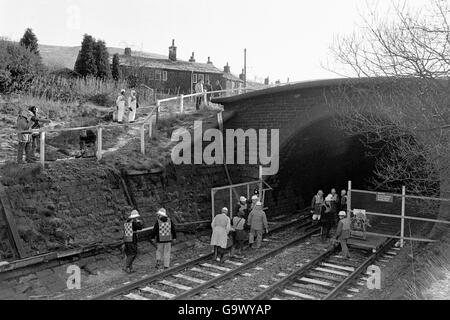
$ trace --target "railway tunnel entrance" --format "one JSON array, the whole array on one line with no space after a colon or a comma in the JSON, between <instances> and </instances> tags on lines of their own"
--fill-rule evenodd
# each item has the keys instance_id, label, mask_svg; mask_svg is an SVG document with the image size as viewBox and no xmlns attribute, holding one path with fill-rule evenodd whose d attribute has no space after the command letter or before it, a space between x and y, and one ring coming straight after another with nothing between
<instances>
[{"instance_id":1,"label":"railway tunnel entrance","mask_svg":"<svg viewBox=\"0 0 450 320\"><path fill-rule=\"evenodd\" d=\"M280 147L280 165L278 174L267 179L268 183L274 188L272 192L273 202L275 206L286 200L299 209L309 206L312 197L320 188L326 194L330 193L331 188L335 188L339 194L341 189L347 189L347 181L351 180L357 185L365 185L369 179L373 177L375 166L375 158L369 155L368 150L359 137L350 137L337 127L333 116L327 116L299 129Z\"/></svg>"}]
</instances>

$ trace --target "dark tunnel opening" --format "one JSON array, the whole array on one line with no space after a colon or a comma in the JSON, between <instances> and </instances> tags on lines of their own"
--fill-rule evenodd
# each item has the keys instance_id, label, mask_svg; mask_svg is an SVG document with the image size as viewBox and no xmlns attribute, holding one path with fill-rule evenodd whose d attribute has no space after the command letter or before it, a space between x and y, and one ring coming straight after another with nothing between
<instances>
[{"instance_id":1,"label":"dark tunnel opening","mask_svg":"<svg viewBox=\"0 0 450 320\"><path fill-rule=\"evenodd\" d=\"M298 130L280 149L280 166L278 174L268 181L286 189L292 194L296 195L296 208L303 208L309 205L313 195L320 189L326 194L330 193L331 188L335 188L339 194L341 189L347 189L348 181L351 180L353 185L360 188L366 186L369 179L373 177L376 159L368 154L368 147L364 145L359 136L350 137L337 127L332 117L326 117ZM276 187L273 191L273 197L275 202L282 191Z\"/></svg>"}]
</instances>

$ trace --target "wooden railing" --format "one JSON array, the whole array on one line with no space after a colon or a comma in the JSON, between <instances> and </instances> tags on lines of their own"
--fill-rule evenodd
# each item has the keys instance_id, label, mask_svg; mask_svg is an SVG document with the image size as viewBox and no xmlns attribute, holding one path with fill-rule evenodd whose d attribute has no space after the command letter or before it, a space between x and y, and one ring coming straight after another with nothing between
<instances>
[{"instance_id":1,"label":"wooden railing","mask_svg":"<svg viewBox=\"0 0 450 320\"><path fill-rule=\"evenodd\" d=\"M180 100L179 106L180 108L180 113L184 113L184 99L200 96L203 96L206 102L206 95L221 93L231 94L235 93L239 94L253 89L239 88L234 89L213 91L184 95L182 94L178 96L159 100L157 100L156 104L151 111L143 120L131 123L127 123L106 125L99 125L82 127L64 128L55 129L45 128L22 131L17 131L17 133L23 133L27 134L38 133L40 136L40 156L39 161L44 168L45 161L45 146L46 134L52 132L63 132L87 130L96 130L97 134L97 144L96 157L99 161L102 157L103 151L103 136L102 138L103 129L108 129L120 127L135 127L140 126L140 150L142 154L145 154L145 128L148 124L149 139L158 134L157 129L157 124L159 119L161 103L171 101Z\"/></svg>"}]
</instances>

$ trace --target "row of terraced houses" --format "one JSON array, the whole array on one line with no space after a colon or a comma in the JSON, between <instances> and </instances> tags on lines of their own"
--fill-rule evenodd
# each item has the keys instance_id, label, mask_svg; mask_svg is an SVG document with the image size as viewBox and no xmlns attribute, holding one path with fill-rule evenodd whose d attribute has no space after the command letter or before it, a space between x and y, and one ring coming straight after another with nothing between
<instances>
[{"instance_id":1,"label":"row of terraced houses","mask_svg":"<svg viewBox=\"0 0 450 320\"><path fill-rule=\"evenodd\" d=\"M228 64L221 70L214 66L209 57L206 63L195 62L194 51L188 61L181 60L177 58L177 49L173 39L172 44L169 48L169 53L167 58L155 56L145 56L138 53L133 53L130 48L125 48L124 53L119 56L121 73L124 78L131 76L137 77L140 83L143 83L152 88L165 92L171 92L179 94L188 94L194 92L195 85L201 78L206 83L212 84L213 90L218 79L223 89L232 89L242 87L244 83L242 73L238 76L232 74Z\"/></svg>"}]
</instances>

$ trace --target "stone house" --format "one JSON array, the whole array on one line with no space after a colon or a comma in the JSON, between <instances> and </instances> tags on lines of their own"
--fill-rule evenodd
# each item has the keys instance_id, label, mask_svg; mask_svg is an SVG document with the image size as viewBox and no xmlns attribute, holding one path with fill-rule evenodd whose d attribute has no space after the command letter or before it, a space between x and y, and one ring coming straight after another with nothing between
<instances>
[{"instance_id":1,"label":"stone house","mask_svg":"<svg viewBox=\"0 0 450 320\"><path fill-rule=\"evenodd\" d=\"M125 79L129 79L137 84L142 83L160 92L171 94L189 94L194 92L195 85L199 79L203 79L205 83L209 83L214 86L217 80L219 80L223 89L237 88L243 85L243 80L236 76L231 74L229 64L225 66L223 71L214 66L209 57L207 63L200 63L195 61L194 52L188 61L181 60L177 58L176 50L177 48L172 39L172 46L169 47L169 53L168 58L164 58L152 57L148 55L136 54L132 53L130 48L125 48L124 54L119 56L120 63L121 77Z\"/></svg>"}]
</instances>

